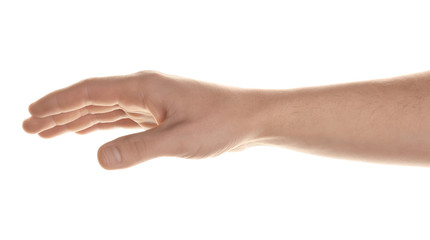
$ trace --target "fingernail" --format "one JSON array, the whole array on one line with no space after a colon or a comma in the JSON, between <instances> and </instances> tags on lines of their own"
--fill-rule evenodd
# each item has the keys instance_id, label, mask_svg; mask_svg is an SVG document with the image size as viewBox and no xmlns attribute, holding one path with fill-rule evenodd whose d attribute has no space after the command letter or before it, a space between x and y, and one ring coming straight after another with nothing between
<instances>
[{"instance_id":1,"label":"fingernail","mask_svg":"<svg viewBox=\"0 0 430 240\"><path fill-rule=\"evenodd\" d=\"M103 157L107 166L117 165L117 164L121 162L121 156L119 151L117 147L115 146L109 146L111 147L107 147L102 151Z\"/></svg>"}]
</instances>

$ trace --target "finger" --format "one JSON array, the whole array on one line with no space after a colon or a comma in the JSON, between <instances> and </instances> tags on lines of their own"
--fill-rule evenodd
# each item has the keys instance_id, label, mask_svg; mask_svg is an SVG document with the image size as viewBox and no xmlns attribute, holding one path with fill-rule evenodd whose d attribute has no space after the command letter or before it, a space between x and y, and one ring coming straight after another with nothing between
<instances>
[{"instance_id":1,"label":"finger","mask_svg":"<svg viewBox=\"0 0 430 240\"><path fill-rule=\"evenodd\" d=\"M77 132L83 130L92 126L96 124L101 123L113 122L129 117L121 110L116 110L111 112L102 114L90 114L82 117L74 121L64 125L59 125L47 130L40 132L39 135L44 138L51 138L70 131L73 132Z\"/></svg>"},{"instance_id":2,"label":"finger","mask_svg":"<svg viewBox=\"0 0 430 240\"><path fill-rule=\"evenodd\" d=\"M29 110L32 115L38 117L44 117L72 111L82 108L89 105L110 106L117 104L121 93L126 89L125 83L128 78L126 76L121 76L97 78L87 79L65 88L50 93L30 105Z\"/></svg>"},{"instance_id":3,"label":"finger","mask_svg":"<svg viewBox=\"0 0 430 240\"><path fill-rule=\"evenodd\" d=\"M38 133L45 130L55 127L57 125L64 125L71 122L76 120L79 118L89 114L94 114L105 113L120 109L118 105L112 106L89 106L73 111L65 113L61 113L56 115L49 116L42 118L35 117L33 116L27 119L23 123L23 129L29 133Z\"/></svg>"},{"instance_id":4,"label":"finger","mask_svg":"<svg viewBox=\"0 0 430 240\"><path fill-rule=\"evenodd\" d=\"M75 133L81 134L85 134L98 130L106 130L116 128L141 128L141 125L130 119L122 119L115 122L109 123L99 123L92 126L83 130L77 132Z\"/></svg>"},{"instance_id":5,"label":"finger","mask_svg":"<svg viewBox=\"0 0 430 240\"><path fill-rule=\"evenodd\" d=\"M140 133L138 133L129 135L118 138L101 146L98 152L98 159L101 166L106 169L117 169L126 168L156 157L167 156L173 156L178 142L176 141L177 137L171 129L165 128L162 125Z\"/></svg>"}]
</instances>

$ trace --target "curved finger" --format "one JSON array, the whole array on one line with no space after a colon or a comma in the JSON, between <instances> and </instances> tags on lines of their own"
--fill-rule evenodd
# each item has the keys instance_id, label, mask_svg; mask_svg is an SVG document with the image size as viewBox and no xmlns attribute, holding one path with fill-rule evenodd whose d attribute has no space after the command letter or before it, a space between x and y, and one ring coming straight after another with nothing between
<instances>
[{"instance_id":1,"label":"curved finger","mask_svg":"<svg viewBox=\"0 0 430 240\"><path fill-rule=\"evenodd\" d=\"M105 123L119 121L117 120L128 118L128 116L121 110L116 110L111 112L102 114L90 114L64 125L59 125L47 130L40 132L39 135L44 138L49 138L54 137L67 132L77 132L88 128L96 124L101 123Z\"/></svg>"},{"instance_id":2,"label":"curved finger","mask_svg":"<svg viewBox=\"0 0 430 240\"><path fill-rule=\"evenodd\" d=\"M84 80L65 88L57 90L48 94L30 105L29 110L32 115L38 117L44 117L72 111L91 105L110 106L117 104L120 96L126 87L125 81L130 78L126 75L122 76L95 78Z\"/></svg>"},{"instance_id":3,"label":"curved finger","mask_svg":"<svg viewBox=\"0 0 430 240\"><path fill-rule=\"evenodd\" d=\"M141 128L142 126L130 119L122 119L115 122L107 123L99 123L92 126L83 130L76 132L78 134L85 134L98 130L106 130L116 128Z\"/></svg>"},{"instance_id":4,"label":"curved finger","mask_svg":"<svg viewBox=\"0 0 430 240\"><path fill-rule=\"evenodd\" d=\"M89 106L73 111L45 117L41 118L35 117L33 116L27 119L23 123L23 129L29 133L38 133L45 130L55 127L57 125L64 125L71 122L76 120L86 115L90 114L94 114L107 113L121 108L117 104L112 106Z\"/></svg>"}]
</instances>

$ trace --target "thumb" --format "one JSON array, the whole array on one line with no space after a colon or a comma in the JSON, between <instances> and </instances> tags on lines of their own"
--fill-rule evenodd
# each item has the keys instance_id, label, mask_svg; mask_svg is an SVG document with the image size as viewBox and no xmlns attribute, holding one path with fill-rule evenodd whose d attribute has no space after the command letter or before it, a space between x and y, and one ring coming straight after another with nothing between
<instances>
[{"instance_id":1,"label":"thumb","mask_svg":"<svg viewBox=\"0 0 430 240\"><path fill-rule=\"evenodd\" d=\"M134 134L123 136L101 146L98 152L98 161L102 167L108 170L126 168L135 165L147 160L158 157L172 155L168 152L176 142L171 139L175 137L168 133L171 132L167 129L163 129L159 126L146 131Z\"/></svg>"}]
</instances>

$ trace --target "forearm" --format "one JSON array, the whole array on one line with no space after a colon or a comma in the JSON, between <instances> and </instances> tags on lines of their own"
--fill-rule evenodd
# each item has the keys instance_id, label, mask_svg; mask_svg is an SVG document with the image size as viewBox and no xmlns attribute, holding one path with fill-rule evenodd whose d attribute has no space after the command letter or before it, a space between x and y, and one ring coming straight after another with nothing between
<instances>
[{"instance_id":1,"label":"forearm","mask_svg":"<svg viewBox=\"0 0 430 240\"><path fill-rule=\"evenodd\" d=\"M259 104L260 110L256 121L263 126L258 133L258 143L273 144L309 153L333 157L363 160L375 162L393 163L413 165L430 165L430 72L416 74L393 78L333 85L329 86L303 88L278 91L255 91Z\"/></svg>"}]
</instances>

